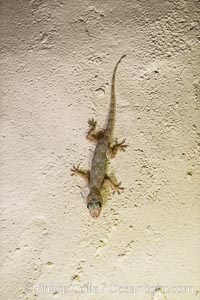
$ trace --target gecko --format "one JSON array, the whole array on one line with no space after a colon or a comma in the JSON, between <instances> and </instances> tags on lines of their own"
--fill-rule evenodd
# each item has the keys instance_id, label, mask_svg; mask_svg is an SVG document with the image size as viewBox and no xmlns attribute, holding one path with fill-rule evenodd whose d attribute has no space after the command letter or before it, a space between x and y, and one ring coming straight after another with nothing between
<instances>
[{"instance_id":1,"label":"gecko","mask_svg":"<svg viewBox=\"0 0 200 300\"><path fill-rule=\"evenodd\" d=\"M111 95L110 106L107 123L105 129L96 131L97 123L94 119L88 119L89 129L87 135L87 139L91 141L95 141L96 145L93 156L90 171L85 171L78 167L81 165L71 167L71 175L79 175L84 178L87 182L90 190L86 200L87 204L90 214L93 218L97 218L100 214L102 209L103 200L101 192L104 184L109 183L113 191L117 191L119 193L125 189L121 186L121 182L117 183L107 173L107 166L109 158L114 158L119 150L125 152L125 149L128 145L125 144L125 139L120 143L116 138L113 144L113 137L115 121L116 109L115 81L117 68L121 61L127 55L123 55L119 60L115 66L112 77L111 86Z\"/></svg>"}]
</instances>

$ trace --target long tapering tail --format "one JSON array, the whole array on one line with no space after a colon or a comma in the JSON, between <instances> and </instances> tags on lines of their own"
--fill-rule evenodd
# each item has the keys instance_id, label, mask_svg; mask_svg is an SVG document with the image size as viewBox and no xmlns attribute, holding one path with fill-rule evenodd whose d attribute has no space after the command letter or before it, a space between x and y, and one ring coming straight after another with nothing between
<instances>
[{"instance_id":1,"label":"long tapering tail","mask_svg":"<svg viewBox=\"0 0 200 300\"><path fill-rule=\"evenodd\" d=\"M115 87L115 83L116 71L119 64L124 57L126 57L126 55L123 55L119 60L115 66L112 77L111 90L111 94L110 109L107 124L105 131L105 134L108 139L112 139L112 135L113 135L115 119L116 109L116 102Z\"/></svg>"}]
</instances>

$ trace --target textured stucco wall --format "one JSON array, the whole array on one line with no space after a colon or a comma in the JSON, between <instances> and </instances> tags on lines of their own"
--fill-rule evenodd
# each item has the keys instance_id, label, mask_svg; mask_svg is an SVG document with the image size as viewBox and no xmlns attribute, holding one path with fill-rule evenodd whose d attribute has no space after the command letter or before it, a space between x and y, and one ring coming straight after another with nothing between
<instances>
[{"instance_id":1,"label":"textured stucco wall","mask_svg":"<svg viewBox=\"0 0 200 300\"><path fill-rule=\"evenodd\" d=\"M2 300L56 299L85 300L112 299L195 300L200 299L200 207L198 196L200 177L199 173L198 132L199 128L198 103L200 98L199 63L199 23L200 7L198 0L136 0L130 1L52 0L0 0L0 25L1 145L0 161L1 165L1 296ZM117 75L117 105L116 136L120 139L126 137L130 147L112 162L112 167L125 188L125 192L110 199L98 220L92 220L81 195L87 195L87 188L81 179L70 176L70 166L79 162L87 169L94 147L85 140L88 118L95 117L100 125L105 124L110 96L110 82L114 65L122 54L128 54L119 67ZM155 293L148 294L148 285L191 286L190 293L161 293L158 288ZM131 288L146 284L146 289L134 294ZM66 286L65 294L59 286ZM72 291L73 285L79 292Z\"/></svg>"}]
</instances>

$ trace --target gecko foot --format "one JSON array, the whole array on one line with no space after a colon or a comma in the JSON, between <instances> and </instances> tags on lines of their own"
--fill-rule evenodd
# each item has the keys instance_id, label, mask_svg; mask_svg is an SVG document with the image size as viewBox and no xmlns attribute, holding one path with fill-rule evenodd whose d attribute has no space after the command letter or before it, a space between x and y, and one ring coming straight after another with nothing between
<instances>
[{"instance_id":1,"label":"gecko foot","mask_svg":"<svg viewBox=\"0 0 200 300\"><path fill-rule=\"evenodd\" d=\"M88 122L90 129L94 129L93 130L95 129L97 125L97 121L96 121L92 118L93 119L89 119Z\"/></svg>"},{"instance_id":2,"label":"gecko foot","mask_svg":"<svg viewBox=\"0 0 200 300\"><path fill-rule=\"evenodd\" d=\"M118 151L122 151L125 152L125 150L128 146L129 145L125 144L126 139L122 140L122 142L118 142L117 138L115 141L115 143L111 148L111 156L113 159L116 155Z\"/></svg>"},{"instance_id":3,"label":"gecko foot","mask_svg":"<svg viewBox=\"0 0 200 300\"><path fill-rule=\"evenodd\" d=\"M108 183L111 188L113 192L114 195L116 191L119 195L124 189L121 185L121 182L117 183L116 184L116 180L109 175L107 174L106 173L103 184L107 184Z\"/></svg>"},{"instance_id":4,"label":"gecko foot","mask_svg":"<svg viewBox=\"0 0 200 300\"><path fill-rule=\"evenodd\" d=\"M79 173L80 171L80 167L79 169L80 165L79 163L78 166L73 165L71 169L71 173L72 171L71 176L73 176Z\"/></svg>"},{"instance_id":5,"label":"gecko foot","mask_svg":"<svg viewBox=\"0 0 200 300\"><path fill-rule=\"evenodd\" d=\"M86 170L84 170L80 169L80 164L78 164L78 166L73 165L71 169L71 176L77 175L81 176L84 180L85 179L88 184L90 180L90 171Z\"/></svg>"},{"instance_id":6,"label":"gecko foot","mask_svg":"<svg viewBox=\"0 0 200 300\"><path fill-rule=\"evenodd\" d=\"M121 182L119 182L119 183L114 185L113 192L114 195L116 191L118 194L122 194L120 193L124 191L124 189L121 185Z\"/></svg>"},{"instance_id":7,"label":"gecko foot","mask_svg":"<svg viewBox=\"0 0 200 300\"><path fill-rule=\"evenodd\" d=\"M96 130L97 122L92 118L93 119L89 119L88 122L89 126L89 130L88 130L86 138L89 140L94 142L95 140L95 142L99 140L103 135L103 131L99 130L99 131Z\"/></svg>"}]
</instances>

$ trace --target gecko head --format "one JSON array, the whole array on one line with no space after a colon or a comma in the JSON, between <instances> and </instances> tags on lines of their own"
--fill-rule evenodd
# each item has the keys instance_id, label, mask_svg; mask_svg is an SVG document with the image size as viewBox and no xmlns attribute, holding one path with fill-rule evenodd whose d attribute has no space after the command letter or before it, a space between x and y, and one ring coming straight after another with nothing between
<instances>
[{"instance_id":1,"label":"gecko head","mask_svg":"<svg viewBox=\"0 0 200 300\"><path fill-rule=\"evenodd\" d=\"M90 193L87 198L87 208L89 209L90 215L94 218L100 217L98 216L100 215L102 208L102 198L100 194L99 192L99 194L95 193L96 194Z\"/></svg>"},{"instance_id":2,"label":"gecko head","mask_svg":"<svg viewBox=\"0 0 200 300\"><path fill-rule=\"evenodd\" d=\"M99 216L101 212L102 207L101 202L97 201L99 202L95 201L91 201L93 202L88 202L87 207L89 209L90 215L94 218L100 217Z\"/></svg>"}]
</instances>

